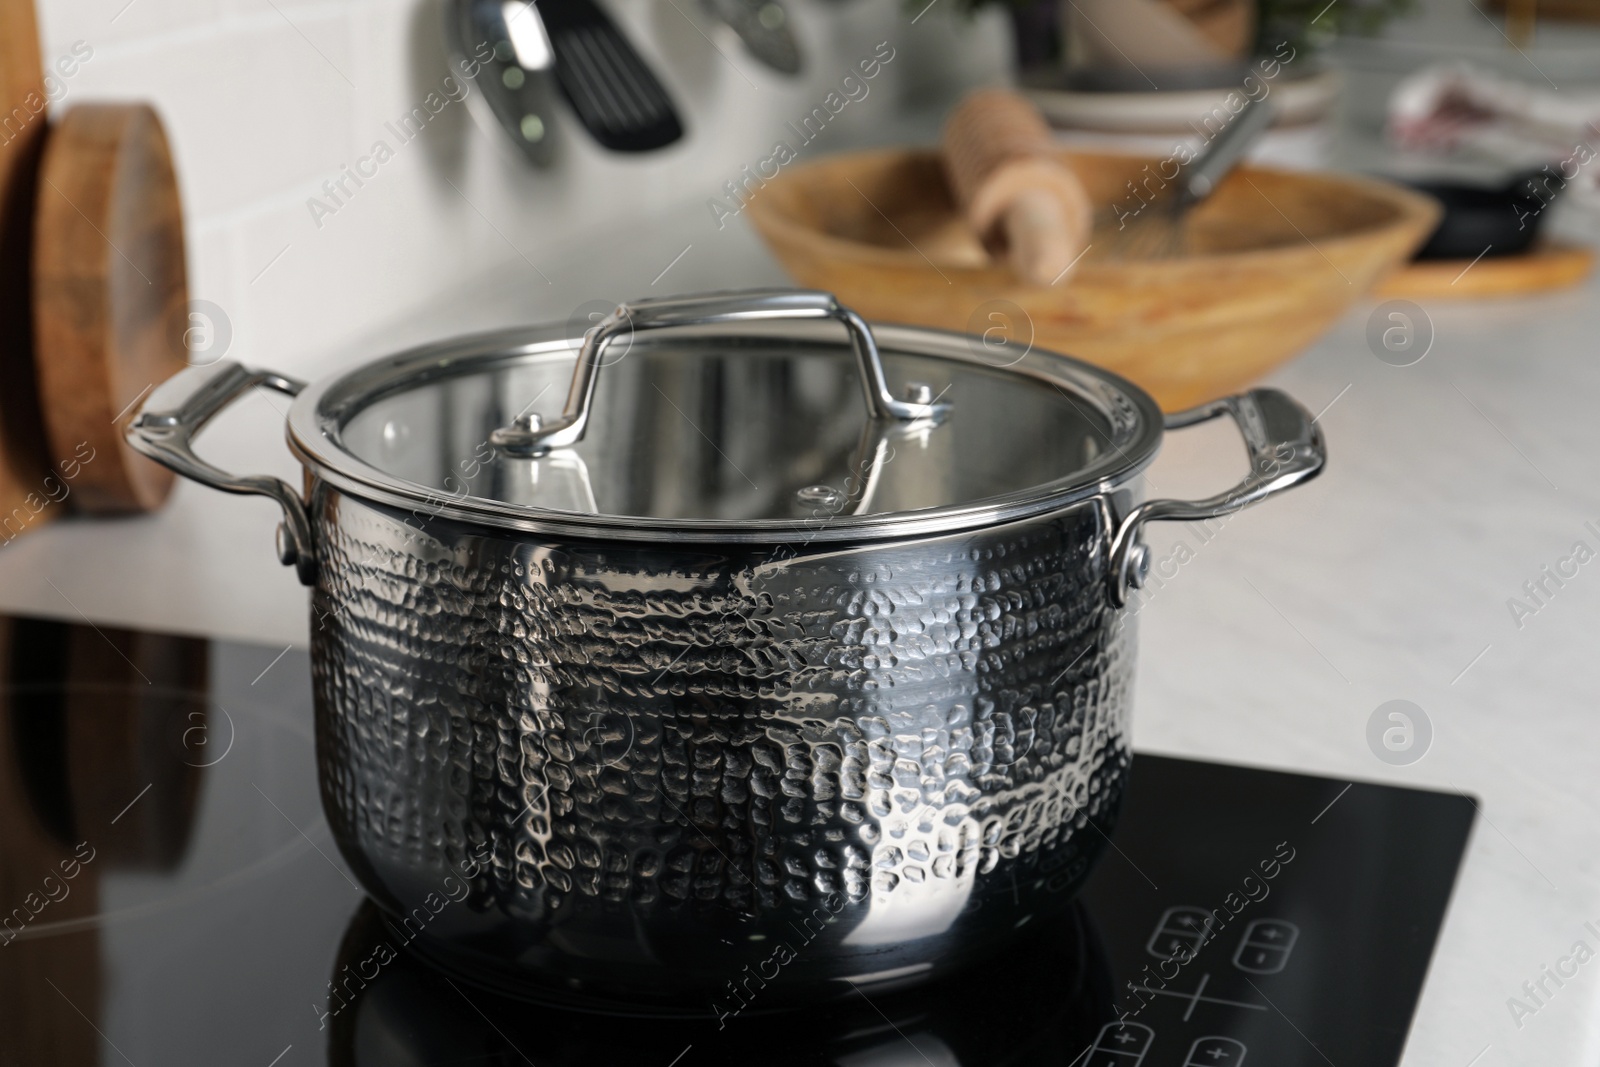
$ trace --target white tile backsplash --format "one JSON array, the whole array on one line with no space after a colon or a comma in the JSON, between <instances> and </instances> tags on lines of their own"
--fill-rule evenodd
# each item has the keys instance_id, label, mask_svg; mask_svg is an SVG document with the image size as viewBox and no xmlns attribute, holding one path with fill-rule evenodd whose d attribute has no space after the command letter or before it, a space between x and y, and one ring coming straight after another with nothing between
<instances>
[{"instance_id":1,"label":"white tile backsplash","mask_svg":"<svg viewBox=\"0 0 1600 1067\"><path fill-rule=\"evenodd\" d=\"M350 65L349 19L342 13L323 8L316 13L296 12L297 28L273 13L240 20L222 20L214 33L200 33L196 27L135 42L97 46L73 80L73 100L147 100L160 111L176 158L186 212L195 221L248 207L315 175L349 149L354 91L333 67ZM84 27L77 36L89 41L92 27Z\"/></svg>"},{"instance_id":2,"label":"white tile backsplash","mask_svg":"<svg viewBox=\"0 0 1600 1067\"><path fill-rule=\"evenodd\" d=\"M900 0L789 0L807 58L805 74L792 80L771 72L746 55L730 32L707 19L698 0L602 0L674 96L687 132L683 141L657 152L632 157L602 150L563 111L561 160L547 171L531 168L472 120L464 103L450 102L407 144L389 128L440 86L449 71L440 42L440 0L65 0L38 0L45 59L69 53L75 41L86 41L95 51L69 81L65 104L108 99L149 100L161 114L174 147L185 204L192 295L223 307L234 335L229 356L310 375L339 357L351 342L480 277L520 279L535 287L559 282L586 233L618 234L660 223L664 212L698 212L745 166L766 158L778 140L882 40L892 40L898 55L857 103L800 155L805 160L869 138L900 109L899 85L919 39L933 39L932 15L913 27ZM382 140L394 153L376 174L330 195L326 188ZM666 263L639 262L636 277L610 279L614 292L583 295L616 299L643 294ZM702 263L671 278L705 275L716 244L694 249ZM324 205L319 224L307 204L315 197Z\"/></svg>"},{"instance_id":3,"label":"white tile backsplash","mask_svg":"<svg viewBox=\"0 0 1600 1067\"><path fill-rule=\"evenodd\" d=\"M186 27L209 26L216 23L220 0L69 0L69 2L36 4L41 33L47 42L54 40L66 45L79 38L87 40L97 48L123 42L141 40Z\"/></svg>"}]
</instances>

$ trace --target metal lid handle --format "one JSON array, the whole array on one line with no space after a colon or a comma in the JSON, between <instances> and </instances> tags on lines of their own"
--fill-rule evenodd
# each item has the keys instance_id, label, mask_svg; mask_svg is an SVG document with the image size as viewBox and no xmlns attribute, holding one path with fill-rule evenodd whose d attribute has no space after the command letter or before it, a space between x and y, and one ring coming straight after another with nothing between
<instances>
[{"instance_id":1,"label":"metal lid handle","mask_svg":"<svg viewBox=\"0 0 1600 1067\"><path fill-rule=\"evenodd\" d=\"M305 389L305 382L269 371L250 369L230 360L203 367L191 366L166 381L152 392L126 430L128 443L141 453L185 477L225 492L264 495L277 501L285 514L279 529L279 557L285 565L294 564L302 584L314 584L316 570L310 523L305 506L296 491L281 479L265 475L233 475L205 461L195 453L192 442L204 426L226 406L259 385L293 396Z\"/></svg>"},{"instance_id":2,"label":"metal lid handle","mask_svg":"<svg viewBox=\"0 0 1600 1067\"><path fill-rule=\"evenodd\" d=\"M1129 588L1140 584L1145 563L1139 535L1146 523L1153 521L1199 521L1233 513L1317 476L1326 464L1326 446L1320 429L1307 409L1279 389L1259 388L1166 416L1165 427L1170 430L1188 427L1227 414L1232 416L1244 440L1250 461L1250 471L1242 481L1224 493L1196 501L1161 499L1146 502L1133 509L1119 526L1112 540L1109 576L1113 603L1120 606L1126 603Z\"/></svg>"},{"instance_id":3,"label":"metal lid handle","mask_svg":"<svg viewBox=\"0 0 1600 1067\"><path fill-rule=\"evenodd\" d=\"M575 444L585 436L604 348L617 337L644 330L747 321L833 319L840 321L849 331L869 415L875 419L915 420L936 417L949 409L949 403L917 396L903 401L895 398L889 389L877 346L868 323L826 291L751 290L649 300L620 305L584 337L561 418L547 424L534 415L493 431L490 443L514 455L534 455Z\"/></svg>"}]
</instances>

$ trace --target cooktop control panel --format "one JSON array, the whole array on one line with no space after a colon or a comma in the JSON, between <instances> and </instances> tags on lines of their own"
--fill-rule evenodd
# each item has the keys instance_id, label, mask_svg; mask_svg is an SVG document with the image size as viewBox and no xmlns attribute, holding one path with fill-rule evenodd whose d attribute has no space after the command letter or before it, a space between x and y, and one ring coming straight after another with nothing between
<instances>
[{"instance_id":1,"label":"cooktop control panel","mask_svg":"<svg viewBox=\"0 0 1600 1067\"><path fill-rule=\"evenodd\" d=\"M1232 1067L1243 1065L1397 1064L1476 809L1468 797L1146 756L1137 758L1128 806L1083 900L1093 927L1104 941L1114 975L1116 1020L1103 1024L1082 1063L1086 1067Z\"/></svg>"}]
</instances>

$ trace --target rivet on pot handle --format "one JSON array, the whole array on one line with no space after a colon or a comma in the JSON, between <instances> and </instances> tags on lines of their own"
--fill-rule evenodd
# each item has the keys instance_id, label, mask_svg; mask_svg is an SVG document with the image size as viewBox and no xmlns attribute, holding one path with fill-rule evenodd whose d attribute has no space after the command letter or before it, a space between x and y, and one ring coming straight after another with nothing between
<instances>
[{"instance_id":1,"label":"rivet on pot handle","mask_svg":"<svg viewBox=\"0 0 1600 1067\"><path fill-rule=\"evenodd\" d=\"M232 475L201 459L193 450L193 440L203 427L227 405L259 385L293 396L304 390L305 382L272 372L250 369L229 360L204 367L188 367L152 391L125 433L131 447L183 476L224 492L265 495L277 501L284 512L278 545L281 562L295 565L299 579L308 586L315 581L316 564L309 520L304 504L293 488L281 479L264 475Z\"/></svg>"},{"instance_id":2,"label":"rivet on pot handle","mask_svg":"<svg viewBox=\"0 0 1600 1067\"><path fill-rule=\"evenodd\" d=\"M1169 431L1187 427L1227 414L1232 416L1243 437L1251 464L1250 473L1237 485L1222 494L1196 501L1157 499L1139 505L1124 518L1112 540L1109 575L1111 598L1119 608L1127 602L1128 590L1142 581L1143 546L1139 536L1145 524L1152 521L1199 521L1233 513L1317 476L1326 463L1326 449L1320 428L1302 405L1278 389L1260 388L1166 416L1165 426Z\"/></svg>"},{"instance_id":3,"label":"rivet on pot handle","mask_svg":"<svg viewBox=\"0 0 1600 1067\"><path fill-rule=\"evenodd\" d=\"M650 329L783 319L835 318L848 329L858 363L865 402L872 418L908 421L934 417L946 411L950 404L917 396L896 400L888 385L876 343L868 324L855 312L841 305L832 294L818 291L750 290L640 301L619 306L584 337L561 418L546 423L533 416L494 431L489 439L495 446L516 455L534 455L575 444L585 436L604 348L618 336Z\"/></svg>"}]
</instances>

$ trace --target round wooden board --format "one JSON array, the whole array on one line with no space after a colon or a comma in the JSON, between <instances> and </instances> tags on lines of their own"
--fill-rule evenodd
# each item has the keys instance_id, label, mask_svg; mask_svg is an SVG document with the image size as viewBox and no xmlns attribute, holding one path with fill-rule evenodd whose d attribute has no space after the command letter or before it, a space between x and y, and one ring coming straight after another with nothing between
<instances>
[{"instance_id":1,"label":"round wooden board","mask_svg":"<svg viewBox=\"0 0 1600 1067\"><path fill-rule=\"evenodd\" d=\"M0 339L0 460L0 544L57 516L64 508L48 506L47 486L43 486L45 442L37 408L37 390L31 355L32 341L29 269L36 178L47 120L47 94L39 53L39 36L32 0L0 0L0 100L4 100L0 141Z\"/></svg>"},{"instance_id":2,"label":"round wooden board","mask_svg":"<svg viewBox=\"0 0 1600 1067\"><path fill-rule=\"evenodd\" d=\"M98 513L145 511L159 506L171 490L173 474L132 451L121 432L138 397L185 366L186 275L181 203L167 142L156 112L142 104L103 104L72 107L48 134L38 187L33 248L35 355L50 460L58 466L76 460L71 496L81 510Z\"/></svg>"},{"instance_id":3,"label":"round wooden board","mask_svg":"<svg viewBox=\"0 0 1600 1067\"><path fill-rule=\"evenodd\" d=\"M1495 258L1485 257L1474 263L1469 260L1444 260L1413 262L1392 273L1379 284L1374 293L1379 299L1460 299L1538 293L1575 285L1591 273L1597 256L1593 248L1559 241L1538 244L1528 254Z\"/></svg>"}]
</instances>

